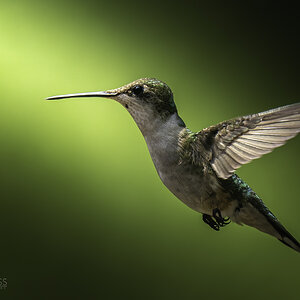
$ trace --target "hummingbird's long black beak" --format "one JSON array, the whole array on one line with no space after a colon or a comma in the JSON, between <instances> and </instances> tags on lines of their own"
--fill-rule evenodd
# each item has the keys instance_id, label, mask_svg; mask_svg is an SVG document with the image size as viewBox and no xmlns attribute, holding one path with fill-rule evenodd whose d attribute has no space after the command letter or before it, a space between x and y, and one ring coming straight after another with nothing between
<instances>
[{"instance_id":1,"label":"hummingbird's long black beak","mask_svg":"<svg viewBox=\"0 0 300 300\"><path fill-rule=\"evenodd\" d=\"M117 93L115 92L103 91L99 91L101 92L95 92L81 93L71 94L52 96L45 99L48 100L56 100L68 98L83 97L113 97L117 95Z\"/></svg>"}]
</instances>

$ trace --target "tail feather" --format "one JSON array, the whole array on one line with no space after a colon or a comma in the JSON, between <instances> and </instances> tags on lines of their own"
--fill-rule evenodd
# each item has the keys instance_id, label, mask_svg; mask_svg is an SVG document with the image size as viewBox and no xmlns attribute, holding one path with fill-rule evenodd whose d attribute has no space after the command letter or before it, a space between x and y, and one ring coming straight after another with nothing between
<instances>
[{"instance_id":1,"label":"tail feather","mask_svg":"<svg viewBox=\"0 0 300 300\"><path fill-rule=\"evenodd\" d=\"M300 244L285 228L272 213L273 217L269 217L267 216L266 215L267 219L280 236L280 238L278 238L279 241L293 249L299 252L300 252Z\"/></svg>"},{"instance_id":2,"label":"tail feather","mask_svg":"<svg viewBox=\"0 0 300 300\"><path fill-rule=\"evenodd\" d=\"M259 230L269 234L277 238L280 242L299 252L300 252L300 244L285 228L278 220L263 203L261 199L257 196L255 197L250 197L248 204L245 208L244 215L248 215L247 211L251 210L252 217L247 216L243 216L241 221L247 225L253 226ZM252 211L255 210L256 212Z\"/></svg>"},{"instance_id":3,"label":"tail feather","mask_svg":"<svg viewBox=\"0 0 300 300\"><path fill-rule=\"evenodd\" d=\"M288 242L283 239L277 239L281 242L287 246L299 252L300 252L300 245L299 243L293 236L289 234L290 236L293 240L292 244L291 241L292 241L289 237L288 240L289 238L289 242Z\"/></svg>"},{"instance_id":4,"label":"tail feather","mask_svg":"<svg viewBox=\"0 0 300 300\"><path fill-rule=\"evenodd\" d=\"M300 244L285 228L263 203L263 202L249 186L236 175L234 174L233 176L226 180L221 181L225 189L231 191L232 197L236 202L237 207L230 213L228 215L232 221L241 224L245 224L275 237L282 243L299 252L300 252Z\"/></svg>"}]
</instances>

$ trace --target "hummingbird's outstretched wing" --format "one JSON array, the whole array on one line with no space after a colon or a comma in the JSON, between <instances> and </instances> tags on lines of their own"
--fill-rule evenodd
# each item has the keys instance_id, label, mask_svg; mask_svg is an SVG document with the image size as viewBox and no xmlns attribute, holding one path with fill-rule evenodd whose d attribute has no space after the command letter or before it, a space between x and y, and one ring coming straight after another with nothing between
<instances>
[{"instance_id":1,"label":"hummingbird's outstretched wing","mask_svg":"<svg viewBox=\"0 0 300 300\"><path fill-rule=\"evenodd\" d=\"M205 139L209 139L209 143L212 151L211 164L218 177L225 179L229 178L234 172L240 166L260 157L264 154L271 152L275 148L280 146L300 132L300 103L296 103L263 112L226 121L210 127L198 133Z\"/></svg>"}]
</instances>

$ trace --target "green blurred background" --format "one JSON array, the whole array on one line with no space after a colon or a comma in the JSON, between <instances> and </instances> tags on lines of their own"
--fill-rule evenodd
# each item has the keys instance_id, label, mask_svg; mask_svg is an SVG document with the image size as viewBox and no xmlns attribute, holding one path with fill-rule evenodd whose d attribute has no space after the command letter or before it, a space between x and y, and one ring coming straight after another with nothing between
<instances>
[{"instance_id":1,"label":"green blurred background","mask_svg":"<svg viewBox=\"0 0 300 300\"><path fill-rule=\"evenodd\" d=\"M158 178L142 136L128 113L116 102L103 99L78 99L53 102L44 101L45 97L57 94L104 90L114 88L141 77L156 77L168 83L175 95L175 100L181 116L192 130L198 130L226 119L300 101L299 78L299 12L291 4L277 5L265 1L239 2L215 2L183 1L179 3L168 1L53 1L3 1L0 6L0 79L1 196L0 223L1 229L0 278L7 277L8 289L0 291L0 298L21 299L204 299L298 299L300 255L274 239L253 229L233 224L216 233L201 221L201 216L184 205L165 188ZM237 173L255 190L295 237L300 239L299 164L300 137L274 152L241 168Z\"/></svg>"}]
</instances>

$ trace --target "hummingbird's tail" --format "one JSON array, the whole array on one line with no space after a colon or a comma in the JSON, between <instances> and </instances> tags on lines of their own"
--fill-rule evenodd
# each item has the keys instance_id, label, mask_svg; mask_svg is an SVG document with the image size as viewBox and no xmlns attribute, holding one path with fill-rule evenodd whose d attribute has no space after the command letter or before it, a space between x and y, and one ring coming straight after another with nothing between
<instances>
[{"instance_id":1,"label":"hummingbird's tail","mask_svg":"<svg viewBox=\"0 0 300 300\"><path fill-rule=\"evenodd\" d=\"M242 223L254 227L259 230L275 237L281 242L293 249L300 252L300 244L285 228L278 220L263 203L261 199L256 195L256 197L249 197L247 203L240 208L239 212L236 212L235 217L233 220L240 224Z\"/></svg>"},{"instance_id":2,"label":"hummingbird's tail","mask_svg":"<svg viewBox=\"0 0 300 300\"><path fill-rule=\"evenodd\" d=\"M232 196L237 200L237 206L232 214L229 216L232 221L241 224L245 224L253 227L261 231L271 235L275 237L280 241L286 245L299 252L300 252L300 244L285 228L263 203L263 202L249 186L236 175L234 175L228 180L227 178L226 183L230 185L231 190L235 191Z\"/></svg>"}]
</instances>

